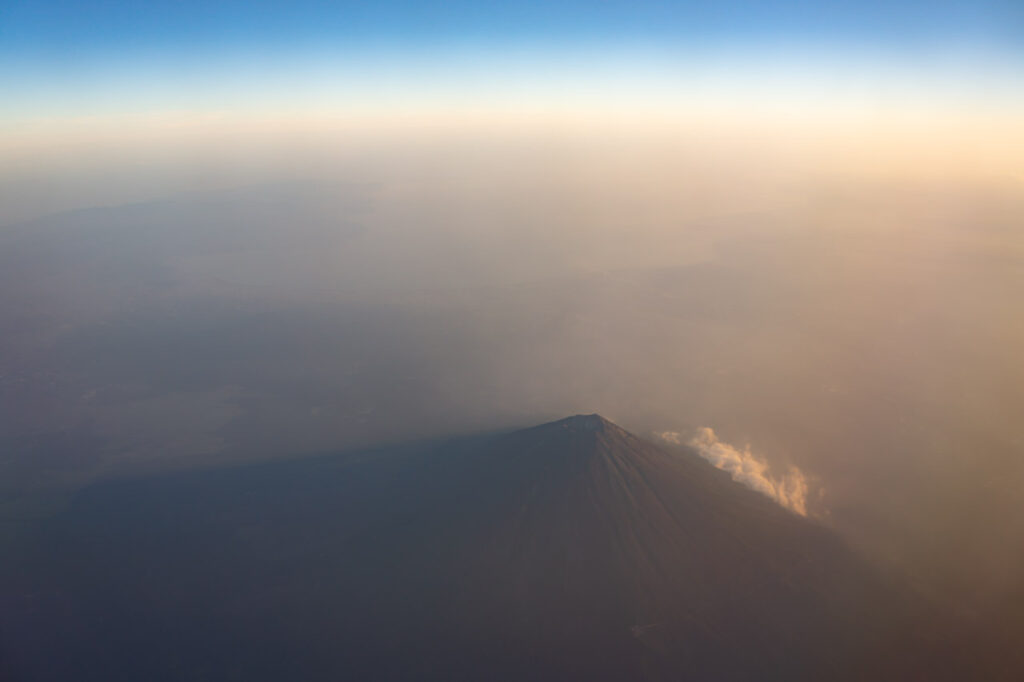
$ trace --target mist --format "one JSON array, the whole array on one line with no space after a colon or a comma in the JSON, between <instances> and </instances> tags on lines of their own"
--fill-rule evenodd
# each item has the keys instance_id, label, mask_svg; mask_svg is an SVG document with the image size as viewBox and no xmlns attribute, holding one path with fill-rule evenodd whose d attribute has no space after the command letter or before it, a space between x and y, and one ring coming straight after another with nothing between
<instances>
[{"instance_id":1,"label":"mist","mask_svg":"<svg viewBox=\"0 0 1024 682\"><path fill-rule=\"evenodd\" d=\"M128 473L202 467L523 426L572 414L597 412L640 434L693 433L706 426L724 443L745 444L774 472L803 471L814 480L808 511L882 562L913 571L932 588L990 604L1018 585L1024 558L1019 493L1024 480L1019 414L1024 403L1024 319L1019 312L1024 286L1024 183L1005 166L963 156L962 138L921 155L920 139L893 150L882 135L866 147L759 133L702 135L571 133L551 125L546 132L335 135L318 141L240 136L230 148L192 138L177 146L164 139L138 151L28 157L4 170L0 239L0 500L12 519L25 512L25 499Z\"/></svg>"}]
</instances>

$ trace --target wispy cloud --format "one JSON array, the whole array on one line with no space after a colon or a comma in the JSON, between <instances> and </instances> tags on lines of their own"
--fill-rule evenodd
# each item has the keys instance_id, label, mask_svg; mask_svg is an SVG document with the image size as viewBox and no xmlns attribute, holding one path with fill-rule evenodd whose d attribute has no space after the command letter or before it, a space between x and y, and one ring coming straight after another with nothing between
<instances>
[{"instance_id":1,"label":"wispy cloud","mask_svg":"<svg viewBox=\"0 0 1024 682\"><path fill-rule=\"evenodd\" d=\"M697 430L696 435L686 443L696 449L699 454L718 468L730 473L734 480L773 499L782 506L806 517L809 486L806 475L798 468L793 465L785 475L775 477L770 473L768 463L751 452L749 445L742 450L720 440L711 427L702 427ZM667 442L674 444L684 444L684 437L678 432L667 431L656 434Z\"/></svg>"}]
</instances>

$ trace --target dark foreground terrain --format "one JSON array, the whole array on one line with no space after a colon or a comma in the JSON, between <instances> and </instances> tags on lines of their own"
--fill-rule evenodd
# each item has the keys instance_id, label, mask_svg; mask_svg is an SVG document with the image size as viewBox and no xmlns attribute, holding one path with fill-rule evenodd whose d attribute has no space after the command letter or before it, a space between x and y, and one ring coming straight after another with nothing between
<instances>
[{"instance_id":1,"label":"dark foreground terrain","mask_svg":"<svg viewBox=\"0 0 1024 682\"><path fill-rule=\"evenodd\" d=\"M4 569L0 608L0 669L7 680L155 681L160 680L596 680L774 680L963 679L963 658L950 643L954 630L911 592L879 576L827 530L736 484L698 457L665 452L593 414L515 432L358 453L107 483L91 487L25 539Z\"/></svg>"}]
</instances>

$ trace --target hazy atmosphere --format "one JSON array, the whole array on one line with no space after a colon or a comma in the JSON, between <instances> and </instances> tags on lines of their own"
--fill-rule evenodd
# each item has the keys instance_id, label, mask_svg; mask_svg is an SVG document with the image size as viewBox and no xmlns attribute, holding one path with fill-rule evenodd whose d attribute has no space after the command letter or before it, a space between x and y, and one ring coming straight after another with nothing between
<instances>
[{"instance_id":1,"label":"hazy atmosphere","mask_svg":"<svg viewBox=\"0 0 1024 682\"><path fill-rule=\"evenodd\" d=\"M94 162L48 175L42 188L9 171L8 185L25 184L12 203L35 191L82 205L7 225L2 238L3 315L4 489L9 500L26 490L74 485L130 467L201 465L227 458L290 456L371 443L519 425L574 412L601 412L645 434L712 427L723 441L751 449L781 473L797 465L811 481L810 507L870 542L886 543L960 582L1016 579L1024 518L1018 507L1024 472L1019 414L1024 401L1024 327L1019 296L1024 290L1024 186L1019 177L928 167L894 174L855 168L765 139L600 136L568 133L500 138L451 134L409 141L400 151L381 143L350 148L332 136L330 153L285 149L285 173L261 169L257 179L196 148L188 164L144 157L105 168ZM167 196L117 201L117 194L162 182L175 186ZM211 173L218 188L201 187Z\"/></svg>"},{"instance_id":2,"label":"hazy atmosphere","mask_svg":"<svg viewBox=\"0 0 1024 682\"><path fill-rule=\"evenodd\" d=\"M1015 3L876 6L803 14L790 2L742 21L710 10L687 24L684 8L605 6L542 10L530 3L474 13L467 7L428 13L415 3L386 3L394 12L358 11L352 27L326 8L270 9L260 18L219 9L188 31L190 10L62 7L49 18L16 1L0 22L0 264L0 520L17 536L21 523L55 514L80 489L99 481L525 427L579 413L596 413L669 449L689 446L740 482L835 530L874 562L906 573L927 593L977 613L993 613L1024 592L1024 307L1024 29ZM94 36L75 27L75 18L96 11L105 28Z\"/></svg>"}]
</instances>

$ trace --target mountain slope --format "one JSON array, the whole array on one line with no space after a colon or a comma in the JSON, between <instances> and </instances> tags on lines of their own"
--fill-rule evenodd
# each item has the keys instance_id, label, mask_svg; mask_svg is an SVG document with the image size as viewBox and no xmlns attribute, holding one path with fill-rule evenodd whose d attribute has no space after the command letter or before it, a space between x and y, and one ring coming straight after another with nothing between
<instances>
[{"instance_id":1,"label":"mountain slope","mask_svg":"<svg viewBox=\"0 0 1024 682\"><path fill-rule=\"evenodd\" d=\"M829 532L737 484L698 457L667 453L593 414L503 434L361 453L105 484L85 491L24 550L17 587L9 589L0 623L11 673L24 680L332 679L935 679L946 667L927 665L928 639L920 633L922 608L908 593L880 579Z\"/></svg>"}]
</instances>

